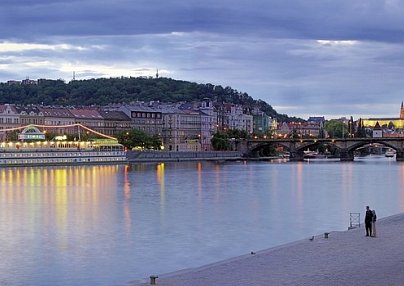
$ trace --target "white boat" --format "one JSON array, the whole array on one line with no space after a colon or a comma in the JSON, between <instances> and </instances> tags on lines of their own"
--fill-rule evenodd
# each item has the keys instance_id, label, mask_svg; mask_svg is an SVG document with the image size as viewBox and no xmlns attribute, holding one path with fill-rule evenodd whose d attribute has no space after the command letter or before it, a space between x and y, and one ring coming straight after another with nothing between
<instances>
[{"instance_id":1,"label":"white boat","mask_svg":"<svg viewBox=\"0 0 404 286\"><path fill-rule=\"evenodd\" d=\"M385 157L394 157L395 153L396 155L395 150L392 149L388 149L385 153Z\"/></svg>"},{"instance_id":2,"label":"white boat","mask_svg":"<svg viewBox=\"0 0 404 286\"><path fill-rule=\"evenodd\" d=\"M18 141L14 142L6 141L0 142L0 167L11 166L59 165L94 164L106 164L127 163L126 151L123 145L119 144L116 138L96 132L80 124L75 124L67 126L59 126L58 128L66 127L70 128L72 127L83 128L94 133L103 138L84 141L79 140L67 141L67 135L56 135L52 141L46 141L45 136L45 132L41 132L38 127L45 129L56 128L58 126L49 126L30 125L16 128L0 130L1 132L23 130L18 135ZM78 128L78 134L80 139L80 132Z\"/></svg>"},{"instance_id":3,"label":"white boat","mask_svg":"<svg viewBox=\"0 0 404 286\"><path fill-rule=\"evenodd\" d=\"M306 150L304 152L304 158L308 159L317 158L321 155L316 151Z\"/></svg>"},{"instance_id":4,"label":"white boat","mask_svg":"<svg viewBox=\"0 0 404 286\"><path fill-rule=\"evenodd\" d=\"M0 167L11 166L55 165L97 164L106 164L127 163L127 158L123 145L111 140L96 140L94 141L66 142L62 141L42 142L6 142L0 143Z\"/></svg>"}]
</instances>

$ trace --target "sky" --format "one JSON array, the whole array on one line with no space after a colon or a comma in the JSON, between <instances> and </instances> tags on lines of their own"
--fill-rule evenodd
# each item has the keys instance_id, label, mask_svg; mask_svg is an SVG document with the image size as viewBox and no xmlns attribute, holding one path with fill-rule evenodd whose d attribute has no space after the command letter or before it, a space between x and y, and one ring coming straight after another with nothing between
<instances>
[{"instance_id":1,"label":"sky","mask_svg":"<svg viewBox=\"0 0 404 286\"><path fill-rule=\"evenodd\" d=\"M0 19L0 81L46 78L72 80L74 72L76 79L122 77L155 76L158 68L159 76L176 79L231 87L239 91L248 93L252 98L264 100L278 112L306 119L310 116L324 116L328 119L353 116L355 120L360 117L398 117L401 103L404 99L404 1L392 0L197 0L1 0Z\"/></svg>"}]
</instances>

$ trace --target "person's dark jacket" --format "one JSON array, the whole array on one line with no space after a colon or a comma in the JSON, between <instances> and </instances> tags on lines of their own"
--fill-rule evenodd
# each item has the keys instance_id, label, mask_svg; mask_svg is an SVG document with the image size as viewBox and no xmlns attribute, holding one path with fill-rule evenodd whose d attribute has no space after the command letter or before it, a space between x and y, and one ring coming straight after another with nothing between
<instances>
[{"instance_id":1,"label":"person's dark jacket","mask_svg":"<svg viewBox=\"0 0 404 286\"><path fill-rule=\"evenodd\" d=\"M371 210L367 210L365 216L365 223L371 223L373 218L373 215Z\"/></svg>"}]
</instances>

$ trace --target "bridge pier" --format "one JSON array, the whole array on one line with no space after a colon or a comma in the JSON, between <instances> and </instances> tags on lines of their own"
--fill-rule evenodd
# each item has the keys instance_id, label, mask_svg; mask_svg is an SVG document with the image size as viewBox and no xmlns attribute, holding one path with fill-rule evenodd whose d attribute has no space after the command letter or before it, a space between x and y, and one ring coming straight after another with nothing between
<instances>
[{"instance_id":1,"label":"bridge pier","mask_svg":"<svg viewBox=\"0 0 404 286\"><path fill-rule=\"evenodd\" d=\"M398 149L396 152L396 161L404 161L404 151L402 150L399 151Z\"/></svg>"},{"instance_id":2,"label":"bridge pier","mask_svg":"<svg viewBox=\"0 0 404 286\"><path fill-rule=\"evenodd\" d=\"M340 161L354 161L354 152L352 151L350 151L343 149L340 152Z\"/></svg>"},{"instance_id":3,"label":"bridge pier","mask_svg":"<svg viewBox=\"0 0 404 286\"><path fill-rule=\"evenodd\" d=\"M302 151L290 151L289 161L304 161L304 152Z\"/></svg>"}]
</instances>

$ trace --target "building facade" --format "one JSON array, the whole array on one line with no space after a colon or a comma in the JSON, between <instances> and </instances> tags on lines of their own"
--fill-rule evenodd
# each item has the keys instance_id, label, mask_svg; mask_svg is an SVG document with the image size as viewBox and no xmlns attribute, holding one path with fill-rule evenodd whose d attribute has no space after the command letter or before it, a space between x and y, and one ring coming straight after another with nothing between
<instances>
[{"instance_id":1,"label":"building facade","mask_svg":"<svg viewBox=\"0 0 404 286\"><path fill-rule=\"evenodd\" d=\"M254 117L247 109L235 104L215 104L207 98L200 102L164 104L157 101L149 102L137 102L129 104L112 104L101 108L93 107L69 107L33 105L24 106L9 104L0 104L0 130L16 128L32 124L42 126L40 130L56 136L64 134L75 135L74 139L80 140L84 136L90 136L89 131L82 131L74 124L79 124L106 135L115 135L120 132L134 128L141 130L150 135L158 137L162 142L165 149L172 151L208 151L212 150L211 140L217 131L225 132L231 129L243 130L250 134L254 132ZM268 116L262 114L260 130L267 130L273 122ZM0 139L6 140L6 133L2 131Z\"/></svg>"}]
</instances>

